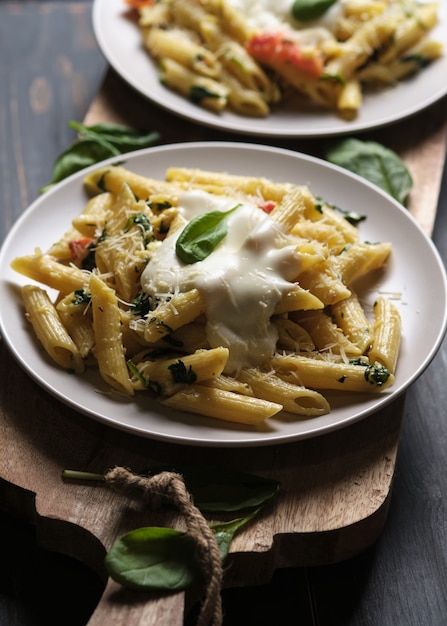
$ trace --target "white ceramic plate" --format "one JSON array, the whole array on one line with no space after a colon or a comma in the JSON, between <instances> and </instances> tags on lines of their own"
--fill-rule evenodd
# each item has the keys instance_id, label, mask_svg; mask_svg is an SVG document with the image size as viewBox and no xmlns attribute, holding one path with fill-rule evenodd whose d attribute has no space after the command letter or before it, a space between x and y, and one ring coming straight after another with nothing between
<instances>
[{"instance_id":1,"label":"white ceramic plate","mask_svg":"<svg viewBox=\"0 0 447 626\"><path fill-rule=\"evenodd\" d=\"M291 104L281 105L265 119L243 117L230 112L216 114L203 109L163 86L159 80L156 66L142 46L140 33L135 23L127 16L128 10L123 0L93 0L93 25L98 44L109 63L124 80L144 96L180 116L207 126L219 129L263 137L316 137L345 134L366 130L392 123L415 113L435 102L447 93L447 54L416 76L393 87L365 97L360 113L355 121L347 122L340 119L333 113L317 111L310 106L299 110ZM433 37L441 41L447 41L447 2L440 2L440 23L433 32Z\"/></svg>"},{"instance_id":2,"label":"white ceramic plate","mask_svg":"<svg viewBox=\"0 0 447 626\"><path fill-rule=\"evenodd\" d=\"M4 242L0 255L0 323L3 339L28 374L57 398L83 413L109 425L140 435L170 442L209 446L256 446L287 442L318 435L348 425L373 413L403 392L425 369L438 349L446 328L446 279L443 266L433 245L406 210L384 193L362 179L323 161L287 150L242 143L215 143L211 142L170 145L133 153L126 158L126 168L161 179L169 166L184 166L269 177L275 180L308 184L312 192L345 209L359 211L367 215L367 220L360 225L360 239L371 241L391 241L393 248L392 259L378 282L369 284L362 295L372 304L379 290L397 295L395 302L401 313L403 324L402 348L394 386L379 395L328 396L333 408L330 414L317 418L302 420L289 416L271 419L263 431L163 408L142 392L129 400L118 397L92 372L79 376L69 374L52 364L43 352L24 318L18 286L30 281L11 270L10 263L14 257L32 253L36 246L46 249L66 231L71 219L82 211L86 201L82 181L87 170L68 179L35 201L17 222Z\"/></svg>"}]
</instances>

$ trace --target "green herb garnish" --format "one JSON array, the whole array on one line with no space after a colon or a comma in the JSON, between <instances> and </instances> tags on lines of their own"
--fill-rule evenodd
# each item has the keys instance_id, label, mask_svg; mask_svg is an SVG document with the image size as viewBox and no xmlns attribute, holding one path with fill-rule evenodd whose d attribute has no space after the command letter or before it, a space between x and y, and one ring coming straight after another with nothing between
<instances>
[{"instance_id":1,"label":"green herb garnish","mask_svg":"<svg viewBox=\"0 0 447 626\"><path fill-rule=\"evenodd\" d=\"M227 212L215 211L208 212L198 216L189 222L185 227L178 238L176 244L176 252L181 261L187 264L192 264L203 260L208 257L227 234L226 218L241 205L238 204Z\"/></svg>"},{"instance_id":2,"label":"green herb garnish","mask_svg":"<svg viewBox=\"0 0 447 626\"><path fill-rule=\"evenodd\" d=\"M323 15L331 6L335 4L337 0L295 0L292 6L292 14L295 19L301 22L308 22L317 19Z\"/></svg>"},{"instance_id":3,"label":"green herb garnish","mask_svg":"<svg viewBox=\"0 0 447 626\"><path fill-rule=\"evenodd\" d=\"M174 383L178 383L193 384L197 379L197 375L193 370L191 364L188 369L187 369L183 361L180 359L175 363L171 364L168 368L170 370L172 377Z\"/></svg>"},{"instance_id":4,"label":"green herb garnish","mask_svg":"<svg viewBox=\"0 0 447 626\"><path fill-rule=\"evenodd\" d=\"M413 184L412 178L406 166L397 154L379 143L371 141L363 141L353 138L349 138L336 143L325 152L327 160L359 175L381 188L403 205L406 201Z\"/></svg>"}]
</instances>

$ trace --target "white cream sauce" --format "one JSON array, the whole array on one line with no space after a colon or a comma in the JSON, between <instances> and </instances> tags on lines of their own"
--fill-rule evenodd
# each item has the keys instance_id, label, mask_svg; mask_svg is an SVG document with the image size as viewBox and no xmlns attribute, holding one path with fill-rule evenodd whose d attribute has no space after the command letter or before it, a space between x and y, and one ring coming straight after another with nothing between
<instances>
[{"instance_id":1,"label":"white cream sauce","mask_svg":"<svg viewBox=\"0 0 447 626\"><path fill-rule=\"evenodd\" d=\"M292 13L293 0L229 0L230 4L241 13L242 13L250 26L257 30L295 30L304 29L308 30L319 29L324 29L327 31L332 31L336 21L342 11L343 0L339 0L326 11L320 18L310 22L300 23L293 18Z\"/></svg>"},{"instance_id":2,"label":"white cream sauce","mask_svg":"<svg viewBox=\"0 0 447 626\"><path fill-rule=\"evenodd\" d=\"M206 259L192 264L185 264L177 257L175 245L182 228L165 239L146 267L141 278L142 289L149 294L163 299L174 293L198 289L205 298L207 323L206 328L207 338L211 347L225 346L229 349L230 356L225 373L235 373L243 367L258 366L274 354L277 337L275 328L270 320L276 305L292 286L292 282L300 272L300 257L293 240L285 235L278 224L270 216L254 205L243 203L227 217L228 234ZM213 210L228 211L237 205L239 201L228 198L217 197L202 191L193 191L182 194L178 208L187 222L199 214Z\"/></svg>"}]
</instances>

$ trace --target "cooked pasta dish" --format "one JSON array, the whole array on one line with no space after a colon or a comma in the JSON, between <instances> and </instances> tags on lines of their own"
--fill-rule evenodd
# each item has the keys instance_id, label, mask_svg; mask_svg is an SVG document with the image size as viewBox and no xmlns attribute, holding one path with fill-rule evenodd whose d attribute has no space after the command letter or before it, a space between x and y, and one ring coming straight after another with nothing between
<instances>
[{"instance_id":1,"label":"cooked pasta dish","mask_svg":"<svg viewBox=\"0 0 447 626\"><path fill-rule=\"evenodd\" d=\"M316 109L330 110L347 120L354 119L362 105L365 90L381 90L413 75L441 56L442 44L429 36L438 21L438 2L416 0L336 0L316 3L303 0L122 0L137 10L143 45L158 67L160 80L163 84L199 105L217 113L230 109L242 115L264 117L280 103L297 94ZM327 8L320 12L311 6L315 5Z\"/></svg>"},{"instance_id":2,"label":"cooked pasta dish","mask_svg":"<svg viewBox=\"0 0 447 626\"><path fill-rule=\"evenodd\" d=\"M401 320L394 303L379 293L373 307L363 304L357 289L360 280L385 266L391 253L391 242L362 242L354 217L313 194L307 186L248 176L177 167L169 168L163 181L139 175L120 165L111 165L86 174L85 185L91 196L85 207L48 250L36 250L12 260L13 269L32 280L21 288L25 313L39 341L57 365L80 376L85 369L95 367L113 391L128 396L143 393L174 409L255 426L284 411L302 420L330 413L327 390L352 394L381 392L393 384L401 337Z\"/></svg>"}]
</instances>

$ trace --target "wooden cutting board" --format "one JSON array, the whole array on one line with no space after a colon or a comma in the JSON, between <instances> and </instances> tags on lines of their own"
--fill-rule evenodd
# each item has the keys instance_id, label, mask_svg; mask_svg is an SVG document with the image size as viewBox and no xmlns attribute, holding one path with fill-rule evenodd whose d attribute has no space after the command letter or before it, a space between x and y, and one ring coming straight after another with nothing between
<instances>
[{"instance_id":1,"label":"wooden cutting board","mask_svg":"<svg viewBox=\"0 0 447 626\"><path fill-rule=\"evenodd\" d=\"M182 625L185 603L189 600L185 594L144 594L126 591L106 578L103 563L104 554L116 538L127 531L144 525L182 527L182 521L169 510L153 513L145 511L103 484L67 482L62 479L62 471L67 468L102 473L116 465L128 467L137 472L143 468L161 464L213 464L226 466L276 479L281 483L280 493L253 523L234 538L223 583L226 587L268 583L275 568L326 564L349 558L368 548L377 538L385 523L392 484L405 398L401 397L385 409L344 429L316 438L283 445L244 449L215 449L175 445L146 439L113 429L79 414L56 400L30 380L1 344L0 349L0 436L5 454L0 455L0 498L3 508L35 524L40 545L80 559L104 577L105 590L88 626L128 624L135 626L146 624ZM414 182L409 209L429 235L434 225L447 141L446 100L413 118L362 137L380 141L400 154L410 169ZM129 88L112 71L108 71L99 92L86 116L86 123L113 121L144 129L157 129L162 133L163 143L202 140L265 141L225 134L179 119L149 103ZM280 140L274 144L319 156L324 146L318 141ZM22 390L11 395L10 389Z\"/></svg>"}]
</instances>

